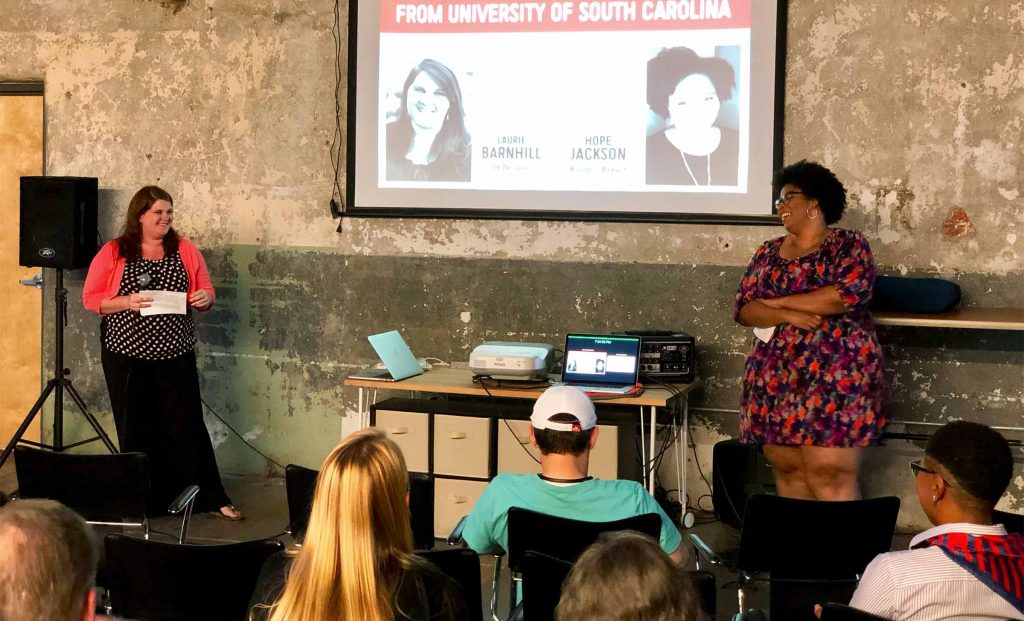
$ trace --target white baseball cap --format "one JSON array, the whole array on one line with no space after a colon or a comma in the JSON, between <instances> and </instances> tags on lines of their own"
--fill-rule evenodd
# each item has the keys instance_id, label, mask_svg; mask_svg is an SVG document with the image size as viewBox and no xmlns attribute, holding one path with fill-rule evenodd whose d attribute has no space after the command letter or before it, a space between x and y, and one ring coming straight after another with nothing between
<instances>
[{"instance_id":1,"label":"white baseball cap","mask_svg":"<svg viewBox=\"0 0 1024 621\"><path fill-rule=\"evenodd\" d=\"M570 386L557 386L548 389L537 399L530 419L533 427L537 429L549 429L559 431L583 431L591 429L596 425L596 415L594 405L590 398L580 389ZM558 414L568 414L573 416L580 422L554 422L549 419Z\"/></svg>"}]
</instances>

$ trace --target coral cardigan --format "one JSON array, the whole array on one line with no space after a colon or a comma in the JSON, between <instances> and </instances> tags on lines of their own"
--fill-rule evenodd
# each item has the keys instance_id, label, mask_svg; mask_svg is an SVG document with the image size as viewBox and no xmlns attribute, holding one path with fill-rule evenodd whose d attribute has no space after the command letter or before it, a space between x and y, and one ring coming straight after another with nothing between
<instances>
[{"instance_id":1,"label":"coral cardigan","mask_svg":"<svg viewBox=\"0 0 1024 621\"><path fill-rule=\"evenodd\" d=\"M126 261L119 253L117 239L106 242L91 262L84 285L82 297L85 308L101 314L100 305L102 301L114 298L118 295ZM202 311L212 308L215 295L204 258L195 245L180 237L178 250L189 279L188 296L201 288L211 295L211 304Z\"/></svg>"}]
</instances>

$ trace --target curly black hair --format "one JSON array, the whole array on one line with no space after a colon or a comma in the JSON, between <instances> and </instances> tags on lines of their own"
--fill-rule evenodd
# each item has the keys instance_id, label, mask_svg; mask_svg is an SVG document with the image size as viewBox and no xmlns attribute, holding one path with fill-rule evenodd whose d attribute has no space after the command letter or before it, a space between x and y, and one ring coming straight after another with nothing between
<instances>
[{"instance_id":1,"label":"curly black hair","mask_svg":"<svg viewBox=\"0 0 1024 621\"><path fill-rule=\"evenodd\" d=\"M733 67L724 59L716 56L707 58L699 56L691 48L680 47L664 48L647 62L647 102L651 109L664 118L668 116L668 98L675 90L681 80L692 74L702 74L708 76L714 87L719 100L724 102L730 99L735 82L735 73Z\"/></svg>"},{"instance_id":2,"label":"curly black hair","mask_svg":"<svg viewBox=\"0 0 1024 621\"><path fill-rule=\"evenodd\" d=\"M962 420L948 423L939 429L928 442L925 453L948 471L959 485L970 495L994 507L1008 486L1013 473L1013 460L1010 448L1005 438L998 432L983 424Z\"/></svg>"},{"instance_id":3,"label":"curly black hair","mask_svg":"<svg viewBox=\"0 0 1024 621\"><path fill-rule=\"evenodd\" d=\"M782 187L788 184L797 186L807 199L817 199L819 207L824 215L826 224L834 224L841 219L846 207L846 189L833 172L818 163L801 160L776 171L773 180L773 195L778 195Z\"/></svg>"}]
</instances>

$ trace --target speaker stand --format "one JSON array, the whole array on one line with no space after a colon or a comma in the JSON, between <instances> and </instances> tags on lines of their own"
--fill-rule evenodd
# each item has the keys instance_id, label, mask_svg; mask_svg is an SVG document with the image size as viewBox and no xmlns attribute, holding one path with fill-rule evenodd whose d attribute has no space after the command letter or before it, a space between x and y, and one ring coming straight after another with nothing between
<instances>
[{"instance_id":1,"label":"speaker stand","mask_svg":"<svg viewBox=\"0 0 1024 621\"><path fill-rule=\"evenodd\" d=\"M116 448L97 420L88 410L87 406L70 379L70 369L64 367L64 330L67 320L67 300L68 292L64 285L63 268L56 268L55 303L55 335L54 376L48 380L39 397L0 455L0 467L6 462L19 442L55 451L62 451L98 440L102 441L110 453L118 453ZM95 437L70 444L63 444L63 397L66 390L80 412L96 433ZM23 439L24 434L52 392L54 396L53 445L48 445Z\"/></svg>"}]
</instances>

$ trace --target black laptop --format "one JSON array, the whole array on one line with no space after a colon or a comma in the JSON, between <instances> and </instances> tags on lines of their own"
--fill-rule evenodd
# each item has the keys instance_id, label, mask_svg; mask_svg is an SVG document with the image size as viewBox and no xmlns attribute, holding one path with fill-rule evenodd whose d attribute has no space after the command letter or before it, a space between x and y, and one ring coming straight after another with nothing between
<instances>
[{"instance_id":1,"label":"black laptop","mask_svg":"<svg viewBox=\"0 0 1024 621\"><path fill-rule=\"evenodd\" d=\"M639 369L640 336L572 334L566 334L564 352L562 381L555 385L570 385L589 393L624 394L633 390L637 385Z\"/></svg>"}]
</instances>

